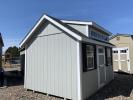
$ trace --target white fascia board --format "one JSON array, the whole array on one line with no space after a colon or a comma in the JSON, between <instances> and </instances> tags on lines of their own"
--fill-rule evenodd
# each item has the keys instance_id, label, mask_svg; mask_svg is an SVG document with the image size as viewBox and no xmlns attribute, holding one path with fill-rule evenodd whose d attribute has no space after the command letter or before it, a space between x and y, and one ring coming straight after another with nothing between
<instances>
[{"instance_id":1,"label":"white fascia board","mask_svg":"<svg viewBox=\"0 0 133 100\"><path fill-rule=\"evenodd\" d=\"M46 15L43 15L43 16L34 27L26 37L20 44L20 47L22 47L22 46L26 41L32 34L41 22L45 19L46 19L52 23L56 25L63 30L71 35L77 39L81 41L82 39L82 37L73 32L65 27L54 20Z\"/></svg>"},{"instance_id":2,"label":"white fascia board","mask_svg":"<svg viewBox=\"0 0 133 100\"><path fill-rule=\"evenodd\" d=\"M60 20L65 23L66 23L70 24L68 23L72 24L76 24L87 25L91 25L92 23L93 22L89 22L77 21L71 21L65 20Z\"/></svg>"},{"instance_id":3,"label":"white fascia board","mask_svg":"<svg viewBox=\"0 0 133 100\"><path fill-rule=\"evenodd\" d=\"M20 47L24 44L26 40L30 37L35 30L42 21L44 19L44 15L37 23L29 33L21 43L20 42Z\"/></svg>"}]
</instances>

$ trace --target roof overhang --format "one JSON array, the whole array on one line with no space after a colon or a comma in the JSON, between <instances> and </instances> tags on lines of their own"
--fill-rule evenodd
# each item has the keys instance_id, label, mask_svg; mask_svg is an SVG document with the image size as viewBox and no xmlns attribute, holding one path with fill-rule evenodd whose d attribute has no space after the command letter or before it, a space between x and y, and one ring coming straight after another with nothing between
<instances>
[{"instance_id":1,"label":"roof overhang","mask_svg":"<svg viewBox=\"0 0 133 100\"><path fill-rule=\"evenodd\" d=\"M110 47L112 48L116 46L108 42L105 42L97 40L85 38L83 38L83 42L85 42L95 44L103 46Z\"/></svg>"},{"instance_id":2,"label":"roof overhang","mask_svg":"<svg viewBox=\"0 0 133 100\"><path fill-rule=\"evenodd\" d=\"M74 24L85 25L92 26L107 33L108 35L112 35L112 33L107 30L99 25L92 21L87 21L89 22L85 21L87 22L83 21L73 21L65 20L61 20L62 22L70 24Z\"/></svg>"},{"instance_id":3,"label":"roof overhang","mask_svg":"<svg viewBox=\"0 0 133 100\"><path fill-rule=\"evenodd\" d=\"M61 24L60 23L49 16L47 15L43 15L37 23L33 28L28 34L22 41L20 44L20 47L22 47L31 36L37 28L39 26L43 20L48 20L49 21L60 28L61 29L69 34L78 40L82 41L80 40L82 40L82 37L79 35L70 30Z\"/></svg>"}]
</instances>

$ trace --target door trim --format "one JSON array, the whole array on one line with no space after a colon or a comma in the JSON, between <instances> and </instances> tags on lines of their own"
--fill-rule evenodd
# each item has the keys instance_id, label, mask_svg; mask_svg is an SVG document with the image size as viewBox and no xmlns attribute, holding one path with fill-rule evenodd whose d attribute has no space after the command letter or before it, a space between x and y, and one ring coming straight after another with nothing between
<instances>
[{"instance_id":1,"label":"door trim","mask_svg":"<svg viewBox=\"0 0 133 100\"><path fill-rule=\"evenodd\" d=\"M98 48L103 48L104 52L103 51L104 57L104 64L103 68L104 66L105 79L104 81L107 81L106 80L107 75L106 77L106 72L105 59L105 47L103 46L96 46L97 58L97 65L98 77L98 88L100 88L104 86L105 84L105 82L103 82L101 85L100 81L100 77L99 64L98 66L99 62L99 57L97 57L101 54L98 53Z\"/></svg>"}]
</instances>

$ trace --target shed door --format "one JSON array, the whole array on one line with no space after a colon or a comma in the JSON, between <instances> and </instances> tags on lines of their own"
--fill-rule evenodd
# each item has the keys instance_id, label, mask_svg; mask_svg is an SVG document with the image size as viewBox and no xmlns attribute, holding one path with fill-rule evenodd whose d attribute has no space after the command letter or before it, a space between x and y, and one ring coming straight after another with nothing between
<instances>
[{"instance_id":1,"label":"shed door","mask_svg":"<svg viewBox=\"0 0 133 100\"><path fill-rule=\"evenodd\" d=\"M127 47L123 47L125 48L113 48L113 59L114 61L113 62L114 70L117 71L130 72L130 65L129 52L129 48Z\"/></svg>"},{"instance_id":2,"label":"shed door","mask_svg":"<svg viewBox=\"0 0 133 100\"><path fill-rule=\"evenodd\" d=\"M97 46L97 62L98 66L97 64L98 68L98 78L99 88L103 86L105 84L106 78L106 72L105 59L105 48L101 46Z\"/></svg>"}]
</instances>

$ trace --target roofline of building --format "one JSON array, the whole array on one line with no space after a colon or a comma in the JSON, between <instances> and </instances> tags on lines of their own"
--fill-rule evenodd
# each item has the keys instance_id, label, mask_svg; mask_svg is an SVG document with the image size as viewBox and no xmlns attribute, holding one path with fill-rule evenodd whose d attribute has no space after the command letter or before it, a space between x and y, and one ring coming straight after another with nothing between
<instances>
[{"instance_id":1,"label":"roofline of building","mask_svg":"<svg viewBox=\"0 0 133 100\"><path fill-rule=\"evenodd\" d=\"M104 28L97 24L93 21L74 21L70 20L72 21L68 20L61 20L62 22L70 24L74 24L85 25L92 26L107 33L108 35L112 35L112 33Z\"/></svg>"},{"instance_id":2,"label":"roofline of building","mask_svg":"<svg viewBox=\"0 0 133 100\"><path fill-rule=\"evenodd\" d=\"M82 40L82 37L70 30L64 26L62 25L58 22L49 16L45 14L45 16L44 14L41 18L33 28L28 34L22 41L20 44L20 46L21 48L24 44L29 38L36 29L41 23L44 19L45 19L56 25L62 29L66 32L73 36L74 37L79 40Z\"/></svg>"},{"instance_id":3,"label":"roofline of building","mask_svg":"<svg viewBox=\"0 0 133 100\"><path fill-rule=\"evenodd\" d=\"M120 34L118 33L110 37L110 40L116 37L117 36L127 36L133 38L133 35L131 34Z\"/></svg>"}]
</instances>

